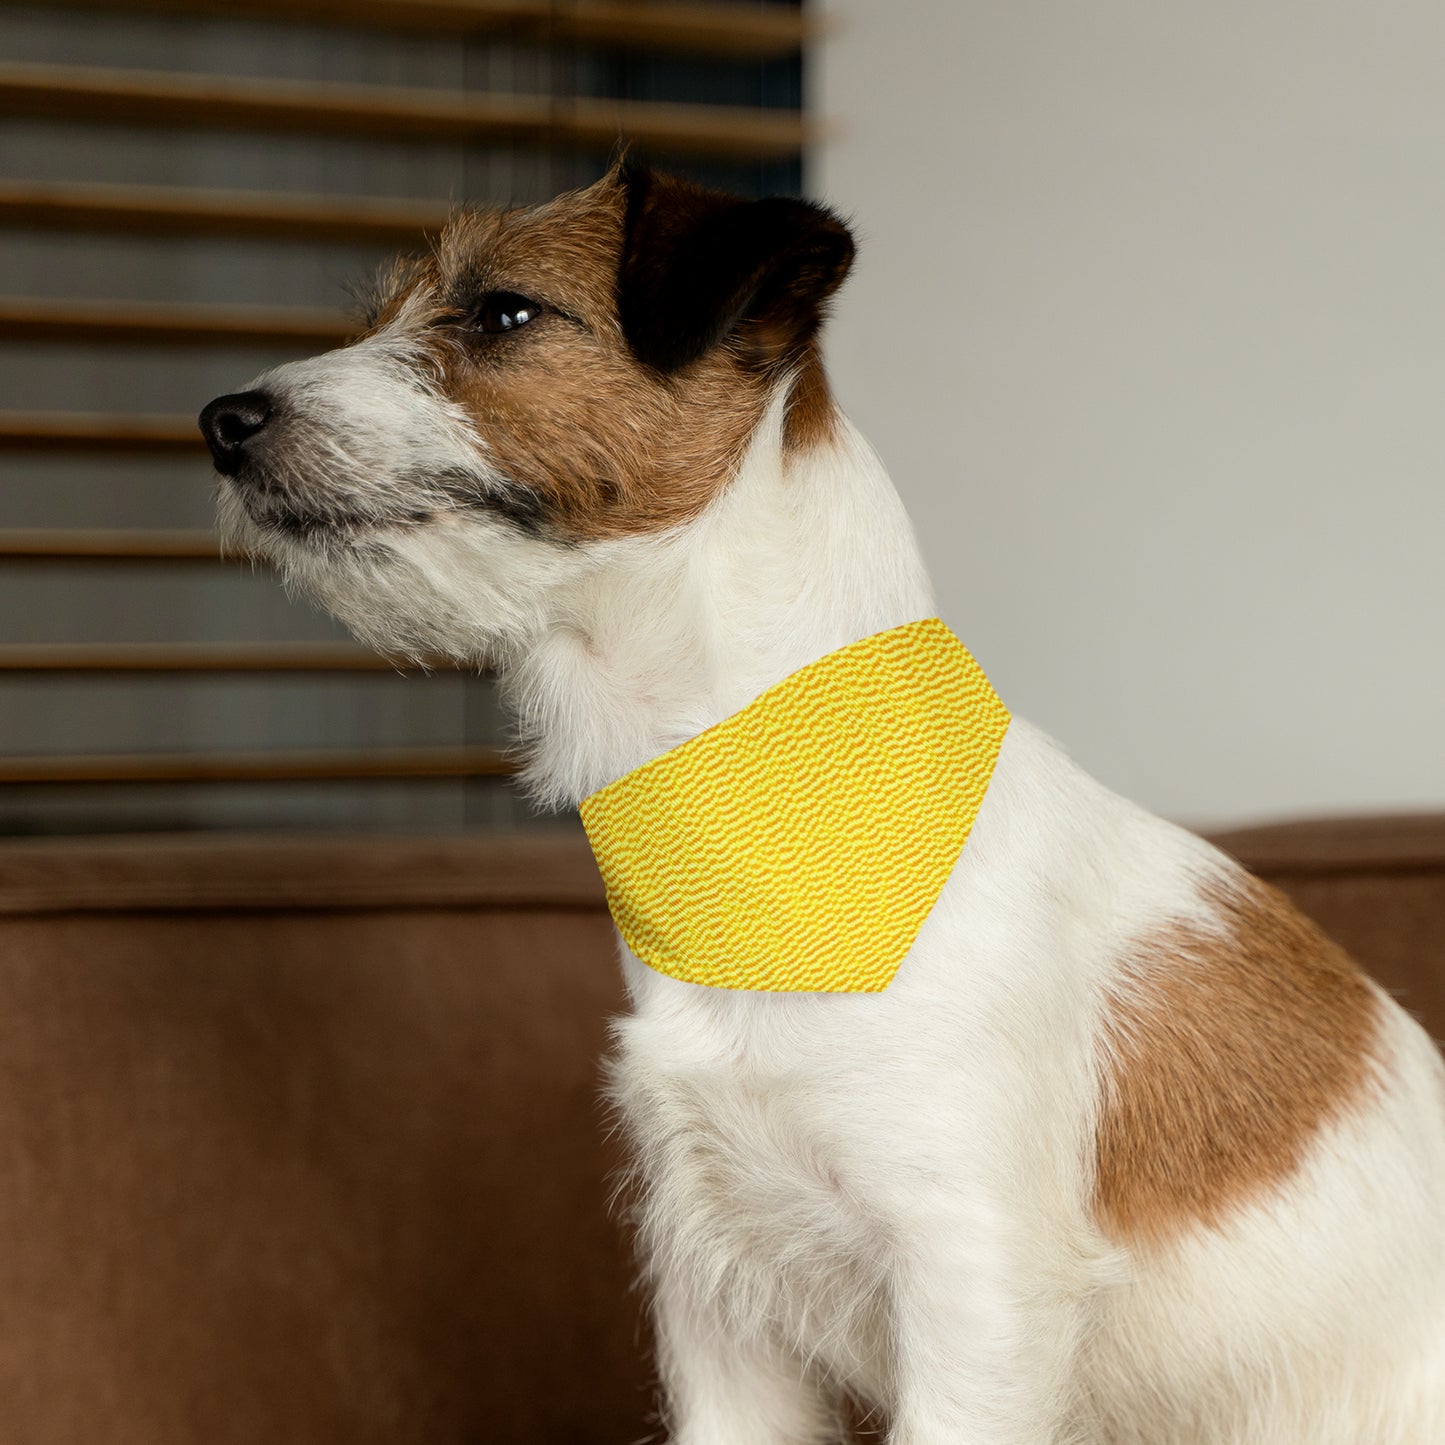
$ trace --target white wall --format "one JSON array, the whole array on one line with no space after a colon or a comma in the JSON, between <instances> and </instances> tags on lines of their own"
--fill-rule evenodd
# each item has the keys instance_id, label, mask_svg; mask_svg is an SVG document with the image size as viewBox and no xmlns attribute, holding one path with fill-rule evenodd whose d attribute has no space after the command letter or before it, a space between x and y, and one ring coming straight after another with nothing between
<instances>
[{"instance_id":1,"label":"white wall","mask_svg":"<svg viewBox=\"0 0 1445 1445\"><path fill-rule=\"evenodd\" d=\"M1044 726L1104 782L1169 815L1198 824L1320 812L1445 807L1445 5L1384 0L832 0L836 27L814 70L813 104L840 128L811 171L812 188L855 218L863 252L832 323L829 356L840 399L882 452L913 514L938 585L941 611L985 665L1011 708Z\"/></svg>"}]
</instances>

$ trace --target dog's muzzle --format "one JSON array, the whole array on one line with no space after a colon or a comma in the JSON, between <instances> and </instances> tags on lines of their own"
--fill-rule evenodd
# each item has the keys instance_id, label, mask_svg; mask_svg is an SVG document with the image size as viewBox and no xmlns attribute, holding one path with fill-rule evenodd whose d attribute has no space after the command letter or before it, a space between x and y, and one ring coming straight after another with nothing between
<instances>
[{"instance_id":1,"label":"dog's muzzle","mask_svg":"<svg viewBox=\"0 0 1445 1445\"><path fill-rule=\"evenodd\" d=\"M199 425L213 458L216 471L230 478L238 474L247 461L247 446L267 425L273 414L274 406L272 398L263 391L249 391L243 393L224 395L210 402L200 413Z\"/></svg>"}]
</instances>

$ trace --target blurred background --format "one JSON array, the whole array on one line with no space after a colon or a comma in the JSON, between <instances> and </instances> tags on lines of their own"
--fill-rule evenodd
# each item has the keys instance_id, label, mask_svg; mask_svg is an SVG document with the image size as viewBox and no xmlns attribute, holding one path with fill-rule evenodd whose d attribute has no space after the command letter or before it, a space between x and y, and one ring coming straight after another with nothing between
<instances>
[{"instance_id":1,"label":"blurred background","mask_svg":"<svg viewBox=\"0 0 1445 1445\"><path fill-rule=\"evenodd\" d=\"M1445 420L1445 7L1401 0L1221 0L1189 6L1130 0L836 0L826 5L720 0L0 0L0 1237L0 1435L31 1445L480 1445L630 1445L660 1438L650 1351L618 1194L621 1142L602 1116L599 1061L624 998L602 886L574 818L538 819L510 788L504 724L485 676L399 674L249 564L218 558L198 408L277 362L339 344L353 324L347 290L392 253L423 247L454 203L527 204L599 175L620 130L656 161L743 192L820 195L852 218L863 245L828 338L835 390L883 454L914 518L948 620L1018 712L1043 725L1107 785L1213 836L1297 903L1445 1036Z\"/></svg>"},{"instance_id":2,"label":"blurred background","mask_svg":"<svg viewBox=\"0 0 1445 1445\"><path fill-rule=\"evenodd\" d=\"M1048 729L1100 780L1162 814L1203 826L1291 816L1439 808L1445 784L1445 9L1408 0L1280 0L1194 4L836 0L836 27L818 47L809 98L838 134L809 157L808 181L855 216L864 246L831 332L830 363L843 403L884 454L916 521L948 619L984 664L1012 708Z\"/></svg>"},{"instance_id":3,"label":"blurred background","mask_svg":"<svg viewBox=\"0 0 1445 1445\"><path fill-rule=\"evenodd\" d=\"M540 824L505 782L504 727L486 678L399 675L246 565L216 558L208 468L192 420L200 404L281 360L336 345L352 323L347 291L390 254L422 245L454 201L524 205L596 176L619 129L662 163L749 194L806 191L849 214L864 245L831 327L830 361L841 400L883 453L918 524L946 617L981 658L1014 708L1050 730L1105 782L1156 810L1200 826L1305 814L1430 808L1445 803L1445 589L1440 382L1445 375L1445 107L1439 103L1445 15L1423 4L1224 4L1175 13L1124 0L1080 6L839 0L828 6L521 0L0 3L0 831L15 834L270 827L497 829Z\"/></svg>"},{"instance_id":4,"label":"blurred background","mask_svg":"<svg viewBox=\"0 0 1445 1445\"><path fill-rule=\"evenodd\" d=\"M272 575L217 558L209 466L194 422L198 408L274 363L338 345L354 323L348 291L396 251L422 248L455 203L526 205L597 177L623 130L654 156L707 182L754 194L799 191L803 180L802 21L796 5L441 1L98 2L0 6L0 832L27 834L238 828L504 829L537 821L504 780L510 766L489 680L454 673L405 676L353 646L333 622L285 596Z\"/></svg>"}]
</instances>

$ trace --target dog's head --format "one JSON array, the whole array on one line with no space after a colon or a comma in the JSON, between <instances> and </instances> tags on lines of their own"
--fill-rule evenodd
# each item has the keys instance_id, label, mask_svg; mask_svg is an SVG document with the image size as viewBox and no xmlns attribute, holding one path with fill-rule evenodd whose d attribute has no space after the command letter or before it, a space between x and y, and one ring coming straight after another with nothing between
<instances>
[{"instance_id":1,"label":"dog's head","mask_svg":"<svg viewBox=\"0 0 1445 1445\"><path fill-rule=\"evenodd\" d=\"M830 427L831 409L814 346L825 305L850 265L854 247L845 225L823 208L791 199L745 201L623 163L592 187L528 210L459 212L430 256L397 265L379 291L366 333L340 350L267 372L243 392L210 402L200 420L219 473L222 525L232 543L267 556L372 642L401 651L486 656L534 624L549 585L605 558L608 547L683 527L725 488L780 387L789 388L785 434L794 447L817 443Z\"/></svg>"}]
</instances>

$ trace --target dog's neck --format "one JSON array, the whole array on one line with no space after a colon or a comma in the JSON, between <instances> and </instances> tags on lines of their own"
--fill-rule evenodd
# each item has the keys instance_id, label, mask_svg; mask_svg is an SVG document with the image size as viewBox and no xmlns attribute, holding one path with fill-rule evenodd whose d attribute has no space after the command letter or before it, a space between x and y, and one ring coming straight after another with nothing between
<instances>
[{"instance_id":1,"label":"dog's neck","mask_svg":"<svg viewBox=\"0 0 1445 1445\"><path fill-rule=\"evenodd\" d=\"M698 519L672 535L599 545L597 569L557 598L550 627L501 670L504 691L519 718L527 757L526 778L536 797L550 805L569 806L621 775L717 723L806 663L868 635L933 614L931 591L907 517L878 457L841 415L830 440L793 455L784 445L780 403L769 411L729 489Z\"/></svg>"}]
</instances>

